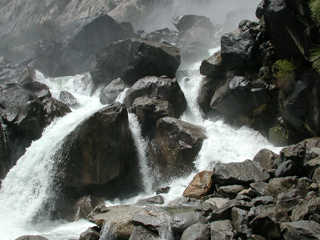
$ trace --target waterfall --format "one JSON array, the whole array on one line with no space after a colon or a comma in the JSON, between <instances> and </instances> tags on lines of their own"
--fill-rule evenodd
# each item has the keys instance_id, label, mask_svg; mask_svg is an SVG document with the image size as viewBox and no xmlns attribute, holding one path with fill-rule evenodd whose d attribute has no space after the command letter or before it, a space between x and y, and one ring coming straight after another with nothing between
<instances>
[{"instance_id":1,"label":"waterfall","mask_svg":"<svg viewBox=\"0 0 320 240\"><path fill-rule=\"evenodd\" d=\"M73 111L62 118L57 119L45 129L40 139L33 142L22 157L17 162L15 166L11 169L2 183L2 187L0 191L0 228L1 236L8 240L13 239L27 233L35 232L36 227L31 221L36 216L43 206L43 204L55 194L54 190L55 186L52 186L52 182L54 163L53 155L59 148L63 142L63 139L84 119L103 107L100 102L97 96L89 96L87 91L91 90L91 84L86 84L86 81L80 81L87 76L80 75L73 77L68 77L51 80L43 77L44 76L37 71L37 80L46 83L50 88L53 94L58 93L60 89L64 89L69 88L70 92L77 95L82 107L78 109L73 109ZM60 240L65 238L56 238Z\"/></svg>"}]
</instances>

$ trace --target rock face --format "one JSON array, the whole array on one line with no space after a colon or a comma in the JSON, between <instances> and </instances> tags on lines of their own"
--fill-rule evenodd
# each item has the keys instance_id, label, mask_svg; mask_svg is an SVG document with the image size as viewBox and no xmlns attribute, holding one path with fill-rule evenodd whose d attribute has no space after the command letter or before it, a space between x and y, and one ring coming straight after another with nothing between
<instances>
[{"instance_id":1,"label":"rock face","mask_svg":"<svg viewBox=\"0 0 320 240\"><path fill-rule=\"evenodd\" d=\"M61 184L61 192L67 199L67 203L85 195L92 194L107 197L117 197L131 194L138 191L139 177L136 160L137 160L130 130L128 124L128 117L126 107L117 103L104 108L82 122L73 132L69 134L61 148L55 156L58 162L56 181Z\"/></svg>"},{"instance_id":2,"label":"rock face","mask_svg":"<svg viewBox=\"0 0 320 240\"><path fill-rule=\"evenodd\" d=\"M200 198L206 195L209 195L212 190L212 182L211 177L212 173L209 171L202 171L195 176L189 185L183 193L184 198L185 197Z\"/></svg>"},{"instance_id":3,"label":"rock face","mask_svg":"<svg viewBox=\"0 0 320 240\"><path fill-rule=\"evenodd\" d=\"M120 78L128 85L133 85L138 80L147 76L157 76L159 77L163 75L173 78L180 64L180 53L178 48L166 43L153 42L141 39L129 39L110 44L100 50L94 62L91 67L90 73L95 83L109 83L116 78Z\"/></svg>"},{"instance_id":4,"label":"rock face","mask_svg":"<svg viewBox=\"0 0 320 240\"><path fill-rule=\"evenodd\" d=\"M157 121L154 137L151 144L151 151L150 156L155 167L162 178L168 178L174 176L182 176L191 171L194 167L193 162L199 151L206 136L203 129L199 126L194 125L174 118L166 117Z\"/></svg>"}]
</instances>

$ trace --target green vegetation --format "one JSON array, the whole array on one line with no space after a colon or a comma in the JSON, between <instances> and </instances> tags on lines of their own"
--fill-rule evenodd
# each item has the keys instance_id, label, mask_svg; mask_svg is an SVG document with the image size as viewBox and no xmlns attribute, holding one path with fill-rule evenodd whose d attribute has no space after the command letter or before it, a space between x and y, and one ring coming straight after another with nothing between
<instances>
[{"instance_id":1,"label":"green vegetation","mask_svg":"<svg viewBox=\"0 0 320 240\"><path fill-rule=\"evenodd\" d=\"M320 28L320 0L311 0L309 4L310 9L311 13L311 17L313 21L318 28ZM313 50L312 52L311 59L313 69L315 69L319 74L320 72L320 45L316 45Z\"/></svg>"},{"instance_id":2,"label":"green vegetation","mask_svg":"<svg viewBox=\"0 0 320 240\"><path fill-rule=\"evenodd\" d=\"M284 95L288 95L292 89L295 82L295 80L296 72L298 68L297 64L295 64L287 60L279 60L274 63L274 64L272 68L273 75L276 80L276 81L275 85L281 90Z\"/></svg>"}]
</instances>

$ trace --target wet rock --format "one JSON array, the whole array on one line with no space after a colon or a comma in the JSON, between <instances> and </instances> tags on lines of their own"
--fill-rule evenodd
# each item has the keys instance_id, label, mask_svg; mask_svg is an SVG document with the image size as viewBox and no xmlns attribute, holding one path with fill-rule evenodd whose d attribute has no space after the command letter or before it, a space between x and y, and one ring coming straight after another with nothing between
<instances>
[{"instance_id":1,"label":"wet rock","mask_svg":"<svg viewBox=\"0 0 320 240\"><path fill-rule=\"evenodd\" d=\"M210 225L211 229L211 234L210 232L211 238L211 239L215 239L219 240L226 239L233 239L234 235L233 231L232 222L229 220L224 220L222 221L216 221L211 223Z\"/></svg>"},{"instance_id":2,"label":"wet rock","mask_svg":"<svg viewBox=\"0 0 320 240\"><path fill-rule=\"evenodd\" d=\"M181 240L204 240L209 239L210 235L210 230L208 224L196 223L187 228L183 233L181 237Z\"/></svg>"},{"instance_id":3,"label":"wet rock","mask_svg":"<svg viewBox=\"0 0 320 240\"><path fill-rule=\"evenodd\" d=\"M56 178L61 185L61 195L64 196L63 204L58 202L57 208L62 207L67 207L69 201L76 200L75 198L91 194L103 197L117 197L139 191L139 178L134 145L128 123L128 118L127 111L124 105L117 103L100 110L89 117L82 122L67 136L59 151L55 154L55 158L64 160L59 162ZM59 212L65 210L61 209Z\"/></svg>"},{"instance_id":4,"label":"wet rock","mask_svg":"<svg viewBox=\"0 0 320 240\"><path fill-rule=\"evenodd\" d=\"M167 187L163 187L156 190L156 194L158 195L159 194L164 194L169 192L170 191L170 187L168 185Z\"/></svg>"},{"instance_id":5,"label":"wet rock","mask_svg":"<svg viewBox=\"0 0 320 240\"><path fill-rule=\"evenodd\" d=\"M100 238L100 233L101 229L97 227L92 227L90 228L89 228L84 232L80 235L80 239L78 240L99 240Z\"/></svg>"},{"instance_id":6,"label":"wet rock","mask_svg":"<svg viewBox=\"0 0 320 240\"><path fill-rule=\"evenodd\" d=\"M174 111L172 105L167 101L158 100L153 98L143 97L139 97L134 100L134 101L132 105L132 112L136 114L142 129L142 132L146 135L150 136L153 134L156 124L157 120L164 117L174 117Z\"/></svg>"},{"instance_id":7,"label":"wet rock","mask_svg":"<svg viewBox=\"0 0 320 240\"><path fill-rule=\"evenodd\" d=\"M159 236L152 232L148 230L141 226L137 226L133 231L129 239L130 240L156 240L160 239Z\"/></svg>"},{"instance_id":8,"label":"wet rock","mask_svg":"<svg viewBox=\"0 0 320 240\"><path fill-rule=\"evenodd\" d=\"M238 193L244 190L245 188L244 186L240 185L231 185L227 186L223 186L219 188L218 187L217 194L222 196L223 197L231 199L235 199Z\"/></svg>"},{"instance_id":9,"label":"wet rock","mask_svg":"<svg viewBox=\"0 0 320 240\"><path fill-rule=\"evenodd\" d=\"M212 185L211 174L213 174L209 171L202 171L194 176L193 180L191 182L183 193L184 198L185 197L196 198L201 198L205 196L205 195L209 195L212 190Z\"/></svg>"},{"instance_id":10,"label":"wet rock","mask_svg":"<svg viewBox=\"0 0 320 240\"><path fill-rule=\"evenodd\" d=\"M119 78L117 78L110 83L101 91L100 98L100 102L103 104L111 104L115 102L117 98L120 94L125 88L125 83Z\"/></svg>"},{"instance_id":11,"label":"wet rock","mask_svg":"<svg viewBox=\"0 0 320 240\"><path fill-rule=\"evenodd\" d=\"M35 81L35 77L36 73L34 69L30 67L25 67L27 68L24 68L23 72L20 77L20 78L17 83L22 84L27 82L31 82Z\"/></svg>"},{"instance_id":12,"label":"wet rock","mask_svg":"<svg viewBox=\"0 0 320 240\"><path fill-rule=\"evenodd\" d=\"M80 105L77 100L70 92L66 91L61 91L59 96L59 100L63 103L72 108L78 108Z\"/></svg>"},{"instance_id":13,"label":"wet rock","mask_svg":"<svg viewBox=\"0 0 320 240\"><path fill-rule=\"evenodd\" d=\"M159 172L161 178L166 178L176 176L181 176L191 171L194 167L193 163L201 148L203 142L206 137L203 129L200 126L194 125L174 118L166 117L157 121L154 137L152 141L151 155L155 171Z\"/></svg>"},{"instance_id":14,"label":"wet rock","mask_svg":"<svg viewBox=\"0 0 320 240\"><path fill-rule=\"evenodd\" d=\"M281 224L281 229L285 240L300 240L319 239L320 237L320 224L316 222L312 221L296 221L294 222L285 222Z\"/></svg>"},{"instance_id":15,"label":"wet rock","mask_svg":"<svg viewBox=\"0 0 320 240\"><path fill-rule=\"evenodd\" d=\"M135 99L139 97L146 97L155 99L163 101L168 101L172 105L174 112L174 116L180 117L182 113L186 110L187 105L185 97L176 79L174 79L163 77L146 77L139 80L130 88L124 101L124 102L128 108L131 107Z\"/></svg>"},{"instance_id":16,"label":"wet rock","mask_svg":"<svg viewBox=\"0 0 320 240\"><path fill-rule=\"evenodd\" d=\"M202 61L200 68L200 73L203 75L210 76L214 76L217 72L221 72L223 69L221 55L221 51L219 51L213 54L213 55L205 60Z\"/></svg>"},{"instance_id":17,"label":"wet rock","mask_svg":"<svg viewBox=\"0 0 320 240\"><path fill-rule=\"evenodd\" d=\"M68 212L65 218L66 220L70 221L70 222L79 220L80 219L88 219L88 215L93 211L93 209L99 205L104 205L105 201L101 198L92 196L87 196L80 198L77 202L76 201Z\"/></svg>"},{"instance_id":18,"label":"wet rock","mask_svg":"<svg viewBox=\"0 0 320 240\"><path fill-rule=\"evenodd\" d=\"M159 77L165 75L171 78L175 76L176 71L180 64L180 56L179 49L167 43L153 42L141 39L127 39L116 43L112 43L101 49L97 55L95 62L92 64L90 72L93 80L96 84L101 83L109 83L113 80L120 77L127 85L133 85L138 80L147 76L155 76Z\"/></svg>"},{"instance_id":19,"label":"wet rock","mask_svg":"<svg viewBox=\"0 0 320 240\"><path fill-rule=\"evenodd\" d=\"M39 100L43 102L45 100L52 97L52 95L48 86L42 83L34 81L29 81L21 83L21 85L23 88L32 92L39 98Z\"/></svg>"},{"instance_id":20,"label":"wet rock","mask_svg":"<svg viewBox=\"0 0 320 240\"><path fill-rule=\"evenodd\" d=\"M213 170L212 177L213 181L223 186L227 185L238 184L244 185L269 179L269 174L261 168L259 164L249 160L242 162L237 162L225 164L220 163L216 164Z\"/></svg>"},{"instance_id":21,"label":"wet rock","mask_svg":"<svg viewBox=\"0 0 320 240\"><path fill-rule=\"evenodd\" d=\"M177 31L171 30L168 28L163 28L165 29L161 29L146 33L144 32L141 33L141 38L144 38L150 41L163 42L167 42L171 44L178 42L179 34Z\"/></svg>"},{"instance_id":22,"label":"wet rock","mask_svg":"<svg viewBox=\"0 0 320 240\"><path fill-rule=\"evenodd\" d=\"M214 28L209 18L205 17L206 16L188 15L183 15L176 18L172 21L173 25L181 32L181 31L185 31L192 28L197 27L201 27L206 28L209 30L213 30Z\"/></svg>"}]
</instances>

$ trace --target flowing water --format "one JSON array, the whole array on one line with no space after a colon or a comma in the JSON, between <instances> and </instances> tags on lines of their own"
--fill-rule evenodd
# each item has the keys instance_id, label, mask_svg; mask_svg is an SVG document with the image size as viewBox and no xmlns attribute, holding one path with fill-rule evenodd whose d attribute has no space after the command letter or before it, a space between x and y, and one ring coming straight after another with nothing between
<instances>
[{"instance_id":1,"label":"flowing water","mask_svg":"<svg viewBox=\"0 0 320 240\"><path fill-rule=\"evenodd\" d=\"M72 223L62 221L49 221L44 218L41 222L36 224L31 221L37 214L45 202L55 192L52 184L53 164L54 160L52 157L62 143L64 138L84 119L103 107L100 103L98 94L92 94L92 85L89 74L52 79L46 78L37 71L37 80L49 86L54 97L58 98L61 91L66 90L73 94L81 106L64 117L55 120L52 124L45 129L41 138L33 143L10 171L4 180L0 192L0 239L13 240L19 236L28 234L41 235L51 240L57 240L78 239L79 235L93 224L83 220ZM196 101L202 77L199 73L199 63L192 70L178 72L178 81L186 97L188 106L181 119L201 126L206 129L207 137L195 162L196 171L211 170L215 162L228 162L241 161L252 158L261 149L266 147L278 153L279 148L273 147L267 140L254 130L244 127L236 129L226 124L221 120L207 120L203 118ZM129 117L130 127L140 162L144 192L133 198L121 202L117 200L105 203L109 205L133 203L141 198L155 195L152 188L153 180L146 153L147 141L141 137L141 130L136 116L130 112ZM163 195L166 203L180 197L195 173L195 172L184 178L175 179L162 184L171 186L169 193ZM106 225L105 236L109 235ZM123 102L124 94L118 100Z\"/></svg>"}]
</instances>

